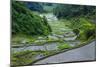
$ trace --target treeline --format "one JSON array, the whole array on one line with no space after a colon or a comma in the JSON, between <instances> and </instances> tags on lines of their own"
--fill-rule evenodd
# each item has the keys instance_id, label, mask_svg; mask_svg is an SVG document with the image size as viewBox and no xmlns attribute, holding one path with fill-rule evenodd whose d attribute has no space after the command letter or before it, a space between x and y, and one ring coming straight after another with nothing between
<instances>
[{"instance_id":1,"label":"treeline","mask_svg":"<svg viewBox=\"0 0 100 67\"><path fill-rule=\"evenodd\" d=\"M36 14L32 11L30 10L32 9L28 9L26 3L27 2L23 2L19 1L20 2L16 1L13 1L12 4L12 34L22 33L30 35L46 35L50 33L51 31L51 29L45 18L41 18L40 16Z\"/></svg>"},{"instance_id":2,"label":"treeline","mask_svg":"<svg viewBox=\"0 0 100 67\"><path fill-rule=\"evenodd\" d=\"M28 8L33 11L37 11L42 13L43 11L44 13L43 5L40 3L36 2L32 3L34 2L25 2L27 8Z\"/></svg>"},{"instance_id":3,"label":"treeline","mask_svg":"<svg viewBox=\"0 0 100 67\"><path fill-rule=\"evenodd\" d=\"M52 7L53 9L54 4L50 3L37 2L25 2L27 8L28 8L33 11L36 11L42 13L48 12L49 9L50 11ZM46 8L46 9L45 10L45 8Z\"/></svg>"},{"instance_id":4,"label":"treeline","mask_svg":"<svg viewBox=\"0 0 100 67\"><path fill-rule=\"evenodd\" d=\"M55 15L59 18L69 18L81 16L85 16L90 17L92 14L92 16L95 15L96 9L96 7L95 6L91 6L79 5L69 5L62 4L58 5L56 8L55 7L53 12L54 14Z\"/></svg>"},{"instance_id":5,"label":"treeline","mask_svg":"<svg viewBox=\"0 0 100 67\"><path fill-rule=\"evenodd\" d=\"M57 18L62 19L62 18L67 20L68 21L70 22L68 23L69 22L65 22L66 26L72 29L74 33L78 36L77 39L83 40L94 39L96 36L96 30L95 32L96 28L96 24L95 26L96 18L96 7L95 6L91 6L79 5L70 5L60 4L56 6L53 11L54 15L58 16L57 17Z\"/></svg>"}]
</instances>

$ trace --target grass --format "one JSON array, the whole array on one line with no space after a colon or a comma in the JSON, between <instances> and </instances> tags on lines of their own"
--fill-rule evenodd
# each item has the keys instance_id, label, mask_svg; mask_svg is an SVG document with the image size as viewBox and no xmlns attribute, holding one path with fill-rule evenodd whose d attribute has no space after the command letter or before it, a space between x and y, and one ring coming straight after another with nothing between
<instances>
[{"instance_id":1,"label":"grass","mask_svg":"<svg viewBox=\"0 0 100 67\"><path fill-rule=\"evenodd\" d=\"M11 65L15 66L18 65L26 65L30 63L34 60L36 59L34 58L38 53L31 51L25 51L23 52L18 52L11 55Z\"/></svg>"},{"instance_id":2,"label":"grass","mask_svg":"<svg viewBox=\"0 0 100 67\"><path fill-rule=\"evenodd\" d=\"M62 50L71 48L73 46L68 45L70 44L64 43L60 43L58 47L59 50Z\"/></svg>"},{"instance_id":3,"label":"grass","mask_svg":"<svg viewBox=\"0 0 100 67\"><path fill-rule=\"evenodd\" d=\"M40 54L43 54L43 56L47 56L53 54L55 52L49 51L32 51L26 50L28 51L25 51L14 53L11 55L11 65L14 66L20 66L27 65L31 63L37 59L35 57Z\"/></svg>"},{"instance_id":4,"label":"grass","mask_svg":"<svg viewBox=\"0 0 100 67\"><path fill-rule=\"evenodd\" d=\"M16 46L14 45L20 46L24 46L22 45L26 46L24 45L37 44L44 44L43 40L42 42L40 41L35 43L36 40L38 40L38 37L45 37L43 36L34 36L22 34L18 34L13 36L12 35L11 44L12 46Z\"/></svg>"},{"instance_id":5,"label":"grass","mask_svg":"<svg viewBox=\"0 0 100 67\"><path fill-rule=\"evenodd\" d=\"M59 20L54 22L51 22L49 23L53 31L53 33L55 33L55 34L63 34L72 30L70 28L66 27L65 23L64 23L65 21L62 20ZM66 22L67 22L67 21Z\"/></svg>"},{"instance_id":6,"label":"grass","mask_svg":"<svg viewBox=\"0 0 100 67\"><path fill-rule=\"evenodd\" d=\"M54 54L56 52L52 51L44 51L43 54L44 56L48 56Z\"/></svg>"},{"instance_id":7,"label":"grass","mask_svg":"<svg viewBox=\"0 0 100 67\"><path fill-rule=\"evenodd\" d=\"M49 38L47 39L45 40L47 41L39 41L34 43L37 45L43 45L47 43L59 42L63 42L63 39L54 40Z\"/></svg>"},{"instance_id":8,"label":"grass","mask_svg":"<svg viewBox=\"0 0 100 67\"><path fill-rule=\"evenodd\" d=\"M24 43L33 43L36 39L36 37L31 36L23 34L16 34L18 35L13 35L11 41L13 46L14 45L16 44L16 45L26 42ZM23 41L24 41L25 42L23 42Z\"/></svg>"}]
</instances>

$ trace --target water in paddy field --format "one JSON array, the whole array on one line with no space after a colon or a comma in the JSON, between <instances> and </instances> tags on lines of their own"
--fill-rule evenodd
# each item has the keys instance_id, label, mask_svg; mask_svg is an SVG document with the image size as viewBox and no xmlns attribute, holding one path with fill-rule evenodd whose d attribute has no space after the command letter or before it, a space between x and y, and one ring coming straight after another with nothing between
<instances>
[{"instance_id":1,"label":"water in paddy field","mask_svg":"<svg viewBox=\"0 0 100 67\"><path fill-rule=\"evenodd\" d=\"M12 48L12 50L14 53L24 51L30 50L35 51L40 50L45 51L50 50L48 51L53 50L57 50L59 45L57 44L59 43L55 42L53 43L47 43L41 46L36 46L32 45L34 46L22 47L16 48ZM65 42L67 43L71 46L75 46L79 44L81 42L78 41L74 41L76 42ZM46 48L46 49L45 50L45 48Z\"/></svg>"},{"instance_id":2,"label":"water in paddy field","mask_svg":"<svg viewBox=\"0 0 100 67\"><path fill-rule=\"evenodd\" d=\"M65 53L61 53L57 55L55 55L50 57L39 61L35 63L32 64L41 64L56 63L67 62L76 61L80 61L91 60L95 60L95 47L94 49L95 45L95 41L91 43L83 47L82 47L68 51L64 52ZM49 14L42 14L39 16L43 17L45 15L47 19L47 20L51 27L52 27L53 31L52 35L48 35L48 37L55 39L61 39L67 44L68 44L73 47L78 45L82 42L75 39L78 37L71 31L73 30L69 30L71 29L65 27L64 24L65 23L60 22L56 17L56 16L51 13L47 13ZM13 46L11 50L13 53L20 52L29 50L34 51L39 51L37 50L46 51L55 51L59 50L58 46L63 44L59 44L59 42L53 42L51 43L46 43L40 46L36 45L37 44L33 44L30 46L25 46L17 48L13 48ZM38 54L37 56L36 54L35 60L42 59L40 58L46 57L42 54ZM59 32L65 32L60 34L57 33ZM54 32L58 32L56 33ZM40 38L39 40L41 40Z\"/></svg>"},{"instance_id":3,"label":"water in paddy field","mask_svg":"<svg viewBox=\"0 0 100 67\"><path fill-rule=\"evenodd\" d=\"M48 22L57 21L58 20L56 16L54 15L52 14L54 13L49 13L45 14L40 14L41 17L45 16L46 17Z\"/></svg>"},{"instance_id":4,"label":"water in paddy field","mask_svg":"<svg viewBox=\"0 0 100 67\"><path fill-rule=\"evenodd\" d=\"M75 34L72 31L69 31L69 32L65 33L67 30L66 30L66 27L63 27L65 25L62 22L59 22L59 21L55 15L53 15L53 13L47 13L47 14L40 14L41 17L46 16L46 18L47 18L48 22L51 25L51 27L53 27L53 29L54 31L52 35L48 35L48 37L52 38L52 39L61 39L64 40L65 42L68 43L70 46L75 46L78 45L80 43L80 41L75 41L75 40L77 36L75 36ZM57 50L59 45L58 45L58 42L53 42L53 43L46 43L46 44L39 46L35 44L35 45L33 44L31 46L23 46L23 47L19 47L19 48L12 48L12 51L15 53L17 52L20 52L20 51L33 50L33 51L37 51L37 50L43 50L43 51L49 50L50 51L50 50ZM64 34L59 35L55 33L55 31L57 32L63 32L64 31ZM55 28L59 28L60 29L54 30ZM53 21L56 21L56 22L53 22ZM61 27L59 27L59 24ZM72 37L71 35L73 35ZM69 41L71 41L70 43ZM61 26L62 25L62 26ZM63 27L63 28L62 27ZM37 40L38 41L38 40ZM73 41L73 42L72 42ZM46 48L46 49L45 49Z\"/></svg>"}]
</instances>

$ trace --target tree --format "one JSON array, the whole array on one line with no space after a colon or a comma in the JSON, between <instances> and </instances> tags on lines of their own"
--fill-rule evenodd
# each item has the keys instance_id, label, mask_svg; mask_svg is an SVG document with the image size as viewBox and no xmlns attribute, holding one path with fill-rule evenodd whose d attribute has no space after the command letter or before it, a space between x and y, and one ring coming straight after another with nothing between
<instances>
[{"instance_id":1,"label":"tree","mask_svg":"<svg viewBox=\"0 0 100 67\"><path fill-rule=\"evenodd\" d=\"M45 16L43 16L43 20L45 25L47 26L49 31L52 32L52 30Z\"/></svg>"},{"instance_id":2,"label":"tree","mask_svg":"<svg viewBox=\"0 0 100 67\"><path fill-rule=\"evenodd\" d=\"M25 2L27 7L28 8L33 11L43 12L44 10L43 11L43 7L40 3L34 2Z\"/></svg>"},{"instance_id":3,"label":"tree","mask_svg":"<svg viewBox=\"0 0 100 67\"><path fill-rule=\"evenodd\" d=\"M73 29L73 31L78 37L79 33L79 29Z\"/></svg>"},{"instance_id":4,"label":"tree","mask_svg":"<svg viewBox=\"0 0 100 67\"><path fill-rule=\"evenodd\" d=\"M96 8L95 6L91 6L79 5L72 5L60 4L61 5L57 5L54 9L53 13L59 18L67 18L68 19L69 18L81 16L88 16L95 15L96 10L95 12Z\"/></svg>"},{"instance_id":5,"label":"tree","mask_svg":"<svg viewBox=\"0 0 100 67\"><path fill-rule=\"evenodd\" d=\"M43 21L44 19L40 17L40 16L36 14L26 7L26 3L24 2L17 1L13 1L12 4L12 34L23 33L29 35L41 35L48 34L51 32L47 29L51 29L50 28L48 25L47 21L43 22L45 21ZM45 33L45 31L47 32L49 33Z\"/></svg>"}]
</instances>

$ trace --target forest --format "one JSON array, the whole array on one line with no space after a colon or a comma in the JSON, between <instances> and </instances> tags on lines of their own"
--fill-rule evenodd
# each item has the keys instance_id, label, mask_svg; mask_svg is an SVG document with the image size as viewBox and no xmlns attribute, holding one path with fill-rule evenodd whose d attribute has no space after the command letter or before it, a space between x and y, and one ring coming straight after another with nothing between
<instances>
[{"instance_id":1,"label":"forest","mask_svg":"<svg viewBox=\"0 0 100 67\"><path fill-rule=\"evenodd\" d=\"M96 36L96 6L79 5L69 4L48 3L40 2L34 2L16 1L12 1L11 8L11 12L12 12L11 16L12 20L11 25L11 46L11 65L14 66L33 65L37 62L43 58L49 57L62 52L65 51L72 49L76 49L86 45L91 42L95 40Z\"/></svg>"}]
</instances>

